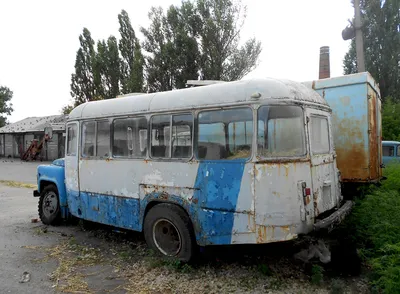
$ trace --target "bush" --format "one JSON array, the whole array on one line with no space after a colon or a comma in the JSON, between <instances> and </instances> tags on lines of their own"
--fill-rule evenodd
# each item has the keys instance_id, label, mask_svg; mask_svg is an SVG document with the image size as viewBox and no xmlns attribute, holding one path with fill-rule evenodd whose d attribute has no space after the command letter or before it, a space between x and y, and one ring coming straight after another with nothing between
<instances>
[{"instance_id":1,"label":"bush","mask_svg":"<svg viewBox=\"0 0 400 294\"><path fill-rule=\"evenodd\" d=\"M389 165L385 170L385 176L388 178L383 183L381 187L369 190L369 192L362 200L358 200L346 226L353 230L355 240L359 248L367 263L372 268L372 284L377 288L387 293L398 293L400 286L400 165Z\"/></svg>"}]
</instances>

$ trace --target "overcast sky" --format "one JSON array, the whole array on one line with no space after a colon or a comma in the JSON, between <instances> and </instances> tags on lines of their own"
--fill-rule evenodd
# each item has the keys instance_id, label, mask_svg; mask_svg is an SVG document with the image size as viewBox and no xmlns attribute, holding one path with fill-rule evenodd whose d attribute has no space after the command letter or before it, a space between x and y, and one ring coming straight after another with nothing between
<instances>
[{"instance_id":1,"label":"overcast sky","mask_svg":"<svg viewBox=\"0 0 400 294\"><path fill-rule=\"evenodd\" d=\"M2 0L0 5L0 85L9 87L14 93L13 101L14 113L8 118L11 123L29 116L39 116L59 114L62 107L71 102L70 89L71 74L74 70L75 55L79 45L78 37L84 27L88 28L95 40L108 38L110 34L119 38L117 14L124 8L129 15L134 28L140 38L139 26L148 26L147 14L151 6L159 5L166 7L172 4L179 4L181 0L151 0L141 1L115 0L111 1L89 0L49 1L45 0L29 1L14 0L8 1ZM288 78L297 81L306 81L318 78L319 47L330 46L331 66L331 76L343 75L342 61L350 43L341 39L341 31L348 24L347 19L352 18L354 11L349 0L242 0L248 7L248 15L241 36L242 41L254 36L262 42L263 50L260 57L260 66L244 78L259 77Z\"/></svg>"}]
</instances>

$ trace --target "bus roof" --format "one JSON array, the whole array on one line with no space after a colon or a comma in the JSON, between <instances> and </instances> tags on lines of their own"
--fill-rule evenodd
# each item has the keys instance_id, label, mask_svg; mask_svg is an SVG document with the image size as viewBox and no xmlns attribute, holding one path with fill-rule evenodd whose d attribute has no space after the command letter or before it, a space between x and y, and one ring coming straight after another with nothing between
<instances>
[{"instance_id":1,"label":"bus roof","mask_svg":"<svg viewBox=\"0 0 400 294\"><path fill-rule=\"evenodd\" d=\"M155 93L128 96L119 98L88 102L80 105L71 111L68 120L122 115L184 109L193 109L211 106L229 105L255 101L251 96L259 92L261 95L257 100L261 101L271 99L288 99L318 104L328 107L327 102L315 91L300 83L287 80L281 80L269 78L262 79L253 79L228 82L209 85Z\"/></svg>"}]
</instances>

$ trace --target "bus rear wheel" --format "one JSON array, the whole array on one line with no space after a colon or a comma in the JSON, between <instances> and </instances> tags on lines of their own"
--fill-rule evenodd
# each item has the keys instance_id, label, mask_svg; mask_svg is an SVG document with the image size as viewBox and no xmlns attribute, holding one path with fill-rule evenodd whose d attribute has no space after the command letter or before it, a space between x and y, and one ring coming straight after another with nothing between
<instances>
[{"instance_id":1,"label":"bus rear wheel","mask_svg":"<svg viewBox=\"0 0 400 294\"><path fill-rule=\"evenodd\" d=\"M61 218L60 204L59 201L58 191L55 185L52 184L45 187L42 191L40 196L38 208L39 216L43 224L48 225L57 225Z\"/></svg>"},{"instance_id":2,"label":"bus rear wheel","mask_svg":"<svg viewBox=\"0 0 400 294\"><path fill-rule=\"evenodd\" d=\"M144 223L144 234L146 242L150 248L165 257L170 258L177 259L183 262L189 262L193 258L195 246L195 240L192 227L191 222L185 211L181 208L175 205L166 203L162 203L157 205L150 209L145 218Z\"/></svg>"}]
</instances>

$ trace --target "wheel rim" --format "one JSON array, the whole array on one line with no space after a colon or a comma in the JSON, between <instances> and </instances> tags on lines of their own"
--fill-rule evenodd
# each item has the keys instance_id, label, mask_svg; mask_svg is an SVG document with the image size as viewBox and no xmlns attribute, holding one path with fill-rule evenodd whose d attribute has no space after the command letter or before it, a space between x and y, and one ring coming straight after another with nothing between
<instances>
[{"instance_id":1,"label":"wheel rim","mask_svg":"<svg viewBox=\"0 0 400 294\"><path fill-rule=\"evenodd\" d=\"M51 191L52 192L48 192L44 197L42 205L42 210L45 217L49 218L56 213L58 204L58 199L56 193Z\"/></svg>"},{"instance_id":2,"label":"wheel rim","mask_svg":"<svg viewBox=\"0 0 400 294\"><path fill-rule=\"evenodd\" d=\"M181 237L177 228L173 223L166 219L160 219L156 221L153 227L153 239L156 246L164 255L170 256L174 256L178 254L181 249L182 244Z\"/></svg>"}]
</instances>

